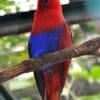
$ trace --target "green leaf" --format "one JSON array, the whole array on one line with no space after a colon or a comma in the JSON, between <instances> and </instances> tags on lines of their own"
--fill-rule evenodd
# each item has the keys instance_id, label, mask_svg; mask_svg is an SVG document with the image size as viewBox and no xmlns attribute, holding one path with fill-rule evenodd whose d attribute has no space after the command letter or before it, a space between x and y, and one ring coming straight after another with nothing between
<instances>
[{"instance_id":1,"label":"green leaf","mask_svg":"<svg viewBox=\"0 0 100 100\"><path fill-rule=\"evenodd\" d=\"M91 70L91 76L92 76L94 80L100 79L100 66L93 66Z\"/></svg>"},{"instance_id":2,"label":"green leaf","mask_svg":"<svg viewBox=\"0 0 100 100\"><path fill-rule=\"evenodd\" d=\"M88 96L84 96L79 98L78 100L99 100L100 98L100 94L96 94L98 95Z\"/></svg>"},{"instance_id":3,"label":"green leaf","mask_svg":"<svg viewBox=\"0 0 100 100\"><path fill-rule=\"evenodd\" d=\"M0 0L0 9L4 9L8 6L10 6L14 4L14 2L13 1L5 0Z\"/></svg>"}]
</instances>

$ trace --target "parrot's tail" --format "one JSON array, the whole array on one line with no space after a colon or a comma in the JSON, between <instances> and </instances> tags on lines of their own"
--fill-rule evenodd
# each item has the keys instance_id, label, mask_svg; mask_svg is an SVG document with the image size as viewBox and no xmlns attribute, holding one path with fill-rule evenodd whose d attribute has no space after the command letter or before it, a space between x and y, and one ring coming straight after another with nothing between
<instances>
[{"instance_id":1,"label":"parrot's tail","mask_svg":"<svg viewBox=\"0 0 100 100\"><path fill-rule=\"evenodd\" d=\"M50 96L46 96L46 94L43 100L60 100L60 95L58 94L51 94Z\"/></svg>"},{"instance_id":2,"label":"parrot's tail","mask_svg":"<svg viewBox=\"0 0 100 100\"><path fill-rule=\"evenodd\" d=\"M48 100L60 100L60 95L56 94L51 94L50 99Z\"/></svg>"}]
</instances>

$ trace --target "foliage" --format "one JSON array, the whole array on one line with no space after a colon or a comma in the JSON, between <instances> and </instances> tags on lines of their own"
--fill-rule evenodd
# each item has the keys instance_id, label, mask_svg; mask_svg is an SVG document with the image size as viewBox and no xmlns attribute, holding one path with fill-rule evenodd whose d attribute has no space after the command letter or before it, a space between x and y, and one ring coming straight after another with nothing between
<instances>
[{"instance_id":1,"label":"foliage","mask_svg":"<svg viewBox=\"0 0 100 100\"><path fill-rule=\"evenodd\" d=\"M81 71L80 72L72 70L70 71L72 75L72 76L76 78L81 77L88 80L89 79L93 79L91 80L98 81L100 78L100 66L98 65L99 66L93 65L95 66L91 66L93 67L89 70L91 71L89 72L84 68L81 67Z\"/></svg>"},{"instance_id":2,"label":"foliage","mask_svg":"<svg viewBox=\"0 0 100 100\"><path fill-rule=\"evenodd\" d=\"M86 22L88 23L81 24L81 26L85 31L90 33L90 34L95 31L95 27L96 28L94 24L91 22Z\"/></svg>"},{"instance_id":3,"label":"foliage","mask_svg":"<svg viewBox=\"0 0 100 100\"><path fill-rule=\"evenodd\" d=\"M14 4L14 2L13 1L5 0L0 0L0 11L2 8L2 10L6 8L8 6L10 6Z\"/></svg>"},{"instance_id":4,"label":"foliage","mask_svg":"<svg viewBox=\"0 0 100 100\"><path fill-rule=\"evenodd\" d=\"M88 96L83 96L85 97L78 99L81 100L99 100L100 96L100 94L92 96L90 96L86 97Z\"/></svg>"},{"instance_id":5,"label":"foliage","mask_svg":"<svg viewBox=\"0 0 100 100\"><path fill-rule=\"evenodd\" d=\"M18 63L27 58L28 58L27 49L27 41L28 37L24 35L20 35L18 36L12 36L0 38L0 64L6 66L14 65Z\"/></svg>"},{"instance_id":6,"label":"foliage","mask_svg":"<svg viewBox=\"0 0 100 100\"><path fill-rule=\"evenodd\" d=\"M7 8L14 5L14 2L9 0L0 0L0 9L2 12L9 13L11 11Z\"/></svg>"}]
</instances>

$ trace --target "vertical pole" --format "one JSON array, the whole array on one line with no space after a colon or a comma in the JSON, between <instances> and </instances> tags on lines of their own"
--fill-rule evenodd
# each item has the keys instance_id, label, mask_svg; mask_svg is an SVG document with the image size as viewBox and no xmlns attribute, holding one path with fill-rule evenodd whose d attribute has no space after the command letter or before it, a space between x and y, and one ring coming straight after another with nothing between
<instances>
[{"instance_id":1,"label":"vertical pole","mask_svg":"<svg viewBox=\"0 0 100 100\"><path fill-rule=\"evenodd\" d=\"M14 99L5 88L1 85L0 86L0 92L5 99L6 100L14 100Z\"/></svg>"}]
</instances>

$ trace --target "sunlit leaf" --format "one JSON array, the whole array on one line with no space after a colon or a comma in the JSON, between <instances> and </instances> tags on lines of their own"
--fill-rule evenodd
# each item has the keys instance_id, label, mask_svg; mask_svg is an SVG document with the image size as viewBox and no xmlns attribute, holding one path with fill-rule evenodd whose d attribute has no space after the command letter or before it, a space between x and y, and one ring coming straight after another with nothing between
<instances>
[{"instance_id":1,"label":"sunlit leaf","mask_svg":"<svg viewBox=\"0 0 100 100\"><path fill-rule=\"evenodd\" d=\"M93 78L93 79L97 80L95 79L100 79L100 66L93 66L91 70L91 75Z\"/></svg>"}]
</instances>

